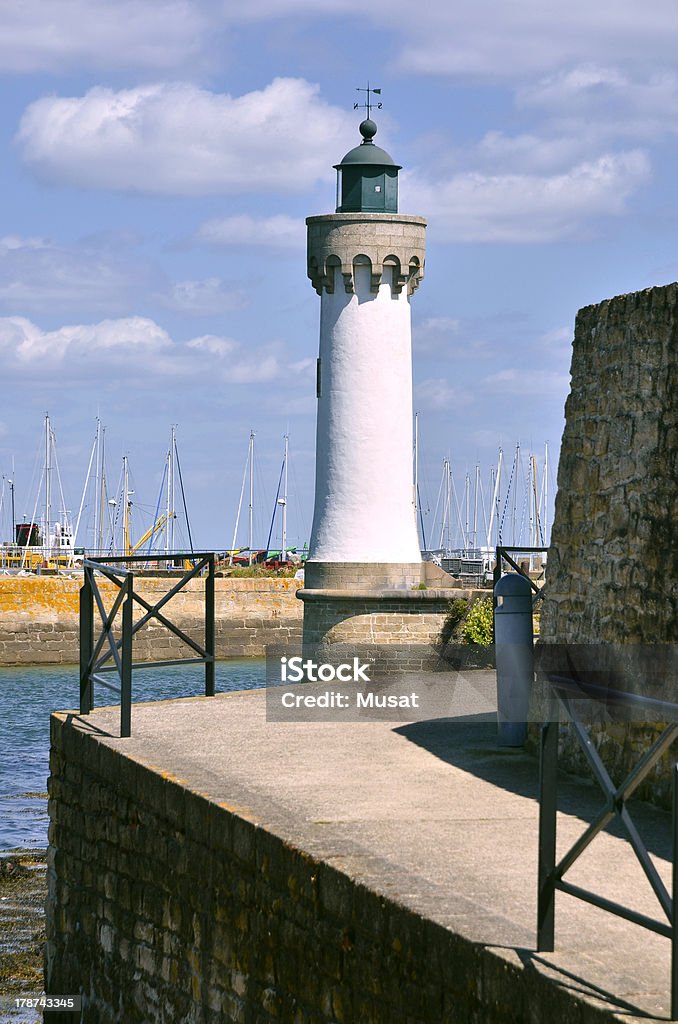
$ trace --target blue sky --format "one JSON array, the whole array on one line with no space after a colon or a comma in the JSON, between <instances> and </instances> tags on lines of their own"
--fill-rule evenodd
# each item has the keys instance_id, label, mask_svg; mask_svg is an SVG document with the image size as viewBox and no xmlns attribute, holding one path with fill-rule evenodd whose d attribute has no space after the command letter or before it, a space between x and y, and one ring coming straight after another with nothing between
<instances>
[{"instance_id":1,"label":"blue sky","mask_svg":"<svg viewBox=\"0 0 678 1024\"><path fill-rule=\"evenodd\" d=\"M177 435L193 538L200 548L230 545L250 430L255 430L257 543L266 543L286 431L290 439L289 535L292 541L307 541L312 517L315 428L314 367L317 352L319 301L306 277L304 217L334 210L334 165L359 139L353 103L367 79L383 90L377 141L402 165L400 209L429 221L426 278L413 299L415 407L420 413L423 505L435 505L443 458L451 457L458 488L479 462L484 479L502 444L510 462L515 444L540 455L548 441L554 464L562 430L574 317L580 306L678 277L676 163L678 16L669 0L558 3L542 0L407 3L393 0L386 10L350 0L252 0L246 5L207 0L25 0L0 9L0 196L0 361L3 385L0 412L0 474L14 478L17 519L33 512L36 457L46 410L52 418L67 506L78 511L97 414L106 427L109 482L115 492L122 456L127 454L134 480L136 529L140 535L153 517L172 423ZM8 538L5 496L0 533Z\"/></svg>"}]
</instances>

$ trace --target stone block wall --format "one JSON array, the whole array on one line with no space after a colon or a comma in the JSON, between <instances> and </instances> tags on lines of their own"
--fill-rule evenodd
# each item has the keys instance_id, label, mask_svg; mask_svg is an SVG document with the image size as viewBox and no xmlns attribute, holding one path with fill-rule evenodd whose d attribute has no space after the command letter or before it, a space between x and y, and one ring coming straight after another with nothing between
<instances>
[{"instance_id":1,"label":"stone block wall","mask_svg":"<svg viewBox=\"0 0 678 1024\"><path fill-rule=\"evenodd\" d=\"M622 643L678 642L678 545L676 541L676 511L678 507L678 284L617 297L581 310L576 319L571 372L572 378L558 472L558 489L547 575L547 588L542 617L542 632L556 640L581 643L602 641Z\"/></svg>"},{"instance_id":2,"label":"stone block wall","mask_svg":"<svg viewBox=\"0 0 678 1024\"><path fill-rule=\"evenodd\" d=\"M580 310L576 320L571 372L572 378L558 473L558 489L541 622L541 640L552 643L629 645L629 656L616 666L619 682L629 689L642 688L642 667L633 656L630 645L678 644L678 545L676 541L676 511L678 507L678 285L673 284L617 297ZM596 740L616 774L622 774L655 732L617 724L596 729ZM668 759L650 789L664 795ZM658 696L677 699L673 677Z\"/></svg>"},{"instance_id":3,"label":"stone block wall","mask_svg":"<svg viewBox=\"0 0 678 1024\"><path fill-rule=\"evenodd\" d=\"M321 589L362 591L383 588L410 590L420 585L423 579L424 562L407 563L325 562L310 560L305 565L305 589Z\"/></svg>"},{"instance_id":4,"label":"stone block wall","mask_svg":"<svg viewBox=\"0 0 678 1024\"><path fill-rule=\"evenodd\" d=\"M304 602L304 643L309 645L350 644L379 648L391 645L433 648L440 643L441 632L452 600L464 598L472 602L477 596L487 596L488 591L454 590L383 591L370 594L350 591L301 591L300 596Z\"/></svg>"},{"instance_id":5,"label":"stone block wall","mask_svg":"<svg viewBox=\"0 0 678 1024\"><path fill-rule=\"evenodd\" d=\"M78 663L79 593L81 578L37 576L0 576L0 665ZM267 644L300 643L303 611L295 595L302 583L292 578L231 578L215 579L216 648L218 657L263 656ZM199 641L203 637L204 609L204 586L202 580L192 580L164 607L168 618ZM158 625L151 624L135 637L134 657L139 660L188 656L188 648ZM150 604L158 601L177 580L171 577L140 577L134 580L136 589ZM100 580L100 586L108 607L117 591L113 584ZM143 611L138 605L134 616L139 617Z\"/></svg>"},{"instance_id":6,"label":"stone block wall","mask_svg":"<svg viewBox=\"0 0 678 1024\"><path fill-rule=\"evenodd\" d=\"M552 1018L594 1024L612 1020L612 1012L581 1003L575 1010L567 996L539 972L523 970L510 959L458 935L351 878L349 872L310 855L247 816L248 810L213 801L165 773L144 765L60 715L52 716L46 967L46 992L52 994L83 994L82 1024L359 1024L454 1024L459 1021L503 1024ZM70 1023L74 1015L54 1014L54 1024Z\"/></svg>"}]
</instances>

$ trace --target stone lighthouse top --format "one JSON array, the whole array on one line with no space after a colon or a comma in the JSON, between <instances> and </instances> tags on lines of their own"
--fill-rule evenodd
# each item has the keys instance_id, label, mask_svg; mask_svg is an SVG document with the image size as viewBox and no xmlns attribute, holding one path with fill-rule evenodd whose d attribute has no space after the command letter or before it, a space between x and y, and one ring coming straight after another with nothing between
<instances>
[{"instance_id":1,"label":"stone lighthouse top","mask_svg":"<svg viewBox=\"0 0 678 1024\"><path fill-rule=\"evenodd\" d=\"M356 212L383 213L398 213L398 172L400 168L387 152L374 144L373 139L377 131L377 124L369 117L359 125L362 142L347 153L339 164L334 165L337 171L337 213Z\"/></svg>"}]
</instances>

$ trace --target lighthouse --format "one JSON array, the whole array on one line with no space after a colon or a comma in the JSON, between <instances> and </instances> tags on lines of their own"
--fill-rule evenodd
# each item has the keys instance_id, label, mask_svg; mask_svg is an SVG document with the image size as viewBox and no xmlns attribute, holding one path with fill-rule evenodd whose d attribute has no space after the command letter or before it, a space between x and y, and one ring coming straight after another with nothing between
<instances>
[{"instance_id":1,"label":"lighthouse","mask_svg":"<svg viewBox=\"0 0 678 1024\"><path fill-rule=\"evenodd\" d=\"M398 213L398 173L401 168L374 140L378 127L369 116L359 126L361 142L337 164L337 203L335 213L308 217L308 275L320 299L320 335L316 382L317 404L316 467L314 516L305 581L305 590L365 591L379 589L410 589L421 581L421 557L416 524L412 461L412 379L411 300L424 274L426 220Z\"/></svg>"}]
</instances>

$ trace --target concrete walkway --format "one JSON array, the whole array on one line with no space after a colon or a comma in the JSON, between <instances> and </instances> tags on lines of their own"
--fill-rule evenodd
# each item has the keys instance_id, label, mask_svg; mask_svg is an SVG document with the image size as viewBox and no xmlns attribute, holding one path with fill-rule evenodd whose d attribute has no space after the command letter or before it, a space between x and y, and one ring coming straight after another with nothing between
<instances>
[{"instance_id":1,"label":"concrete walkway","mask_svg":"<svg viewBox=\"0 0 678 1024\"><path fill-rule=\"evenodd\" d=\"M77 727L96 732L104 743L218 801L228 801L239 813L383 894L471 940L496 949L510 963L547 974L572 999L572 1021L580 1020L576 1005L581 999L610 1009L610 1019L669 1018L670 941L560 893L556 902L556 953L536 954L537 761L523 752L497 747L495 718L487 704L494 674L482 673L474 676L477 705L452 708L453 716L409 723L383 721L290 723L267 721L265 692L259 690L133 706L133 738L118 740L119 710L104 708L81 720ZM607 832L597 838L567 878L661 920L661 910L627 842ZM572 842L602 802L594 785L567 777L560 788L559 851ZM670 816L639 804L636 819L666 883L670 881Z\"/></svg>"}]
</instances>

